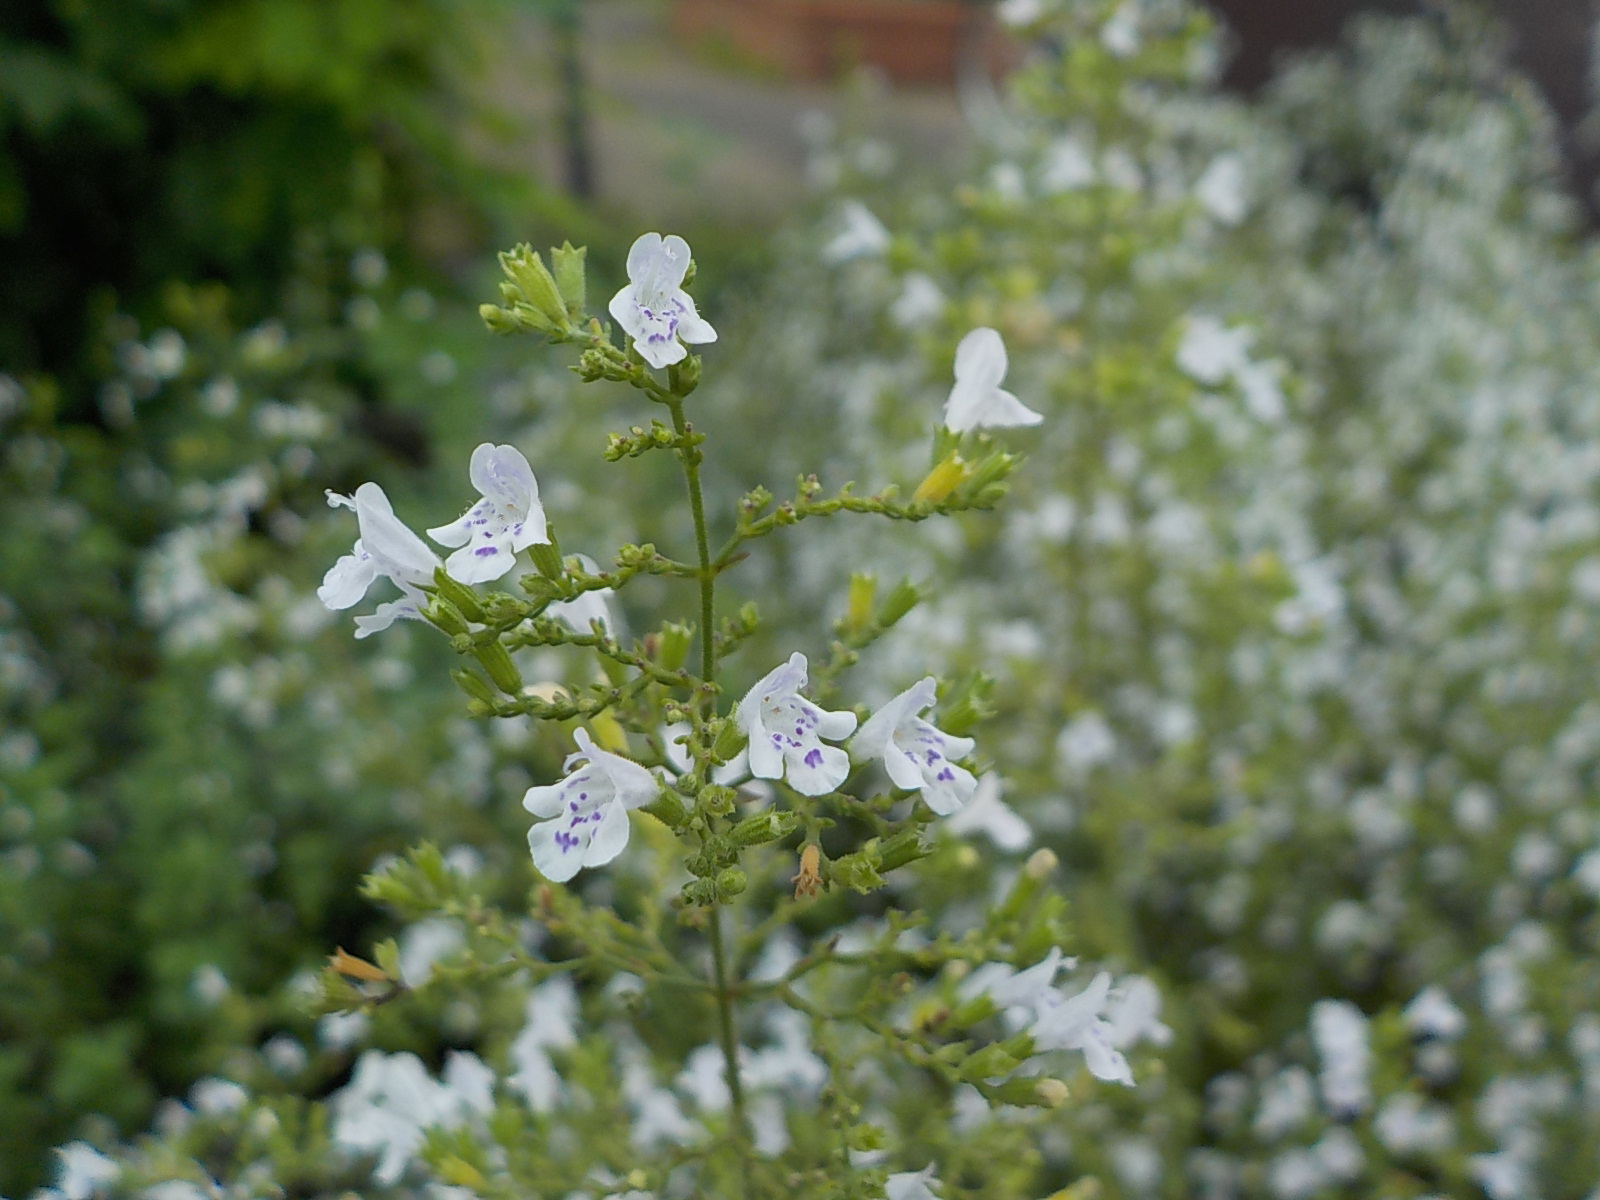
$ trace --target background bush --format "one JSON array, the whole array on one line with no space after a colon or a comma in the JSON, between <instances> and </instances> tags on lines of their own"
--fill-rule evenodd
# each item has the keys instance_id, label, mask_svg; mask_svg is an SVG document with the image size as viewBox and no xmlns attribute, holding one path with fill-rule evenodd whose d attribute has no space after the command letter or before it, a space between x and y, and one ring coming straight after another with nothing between
<instances>
[{"instance_id":1,"label":"background bush","mask_svg":"<svg viewBox=\"0 0 1600 1200\"><path fill-rule=\"evenodd\" d=\"M1005 1142L1061 1181L1093 1173L1114 1196L1587 1196L1599 1177L1600 1016L1596 1016L1595 601L1600 592L1595 252L1559 187L1550 116L1504 65L1492 31L1467 15L1362 23L1340 51L1298 65L1249 105L1215 92L1216 37L1193 6L1075 0L1051 6L981 162L957 187L909 187L849 137L823 150L821 216L778 238L765 292L703 299L723 334L696 405L748 454L720 499L825 459L824 482L916 486L959 336L991 323L1012 350L1010 388L1047 416L1003 525L976 519L942 542L930 601L866 660L860 677L890 695L942 657L950 674L1003 662L986 740L1008 764L1005 797L1066 863L1077 950L1161 981L1177 1037L1129 1096L1081 1085L1043 1138ZM265 1173L307 1189L367 1186L305 1100L342 1083L356 1043L311 1027L288 980L330 948L386 931L353 893L358 871L417 836L465 846L484 889L514 896L525 881L520 788L554 772L555 744L486 735L439 684L446 662L398 629L360 647L308 597L351 533L320 495L374 477L419 515L464 499L456 465L482 436L512 439L567 475L545 498L566 550L653 537L651 497L576 471L621 413L571 406L558 355L487 342L464 314L346 252L404 228L401 202L461 178L425 132L400 140L376 190L351 182L378 113L396 110L436 133L421 15L420 5L359 63L418 89L416 110L307 68L105 66L118 88L306 89L352 151L303 211L290 171L261 172L271 201L223 203L234 180L204 185L206 239L151 212L151 246L117 235L116 270L37 287L13 327L47 329L18 351L63 369L4 389L0 664L4 854L0 1088L0 1190L39 1181L51 1141L114 1135L81 1117L104 1112L126 1133L205 1074L238 1079L264 1098L210 1126L168 1127L144 1152L196 1156L219 1178ZM849 553L805 539L770 563L763 660L867 563L884 583L922 571L927 549L860 525ZM381 1014L371 1036L387 1049L477 1046L504 1069L521 997ZM119 92L81 81L54 113L11 116L14 174L60 167L71 123L90 121L114 171ZM1330 1078L1327 1012L1353 1013L1373 1052L1364 1095ZM994 887L988 868L950 842L939 851L949 888L921 901L943 917ZM845 199L864 201L893 232L885 251L847 257L837 245ZM143 317L56 320L92 282L112 282ZM270 162L276 115L242 123L233 153ZM227 246L240 295L157 283L212 274ZM39 61L96 60L85 23L69 55L57 17ZM1429 985L1443 989L1461 1025L1413 1006ZM191 163L141 194L159 199L206 173ZM213 5L219 22L300 10ZM593 249L598 297L621 252ZM119 6L136 31L173 29ZM545 658L524 674L558 678L566 665Z\"/></svg>"}]
</instances>

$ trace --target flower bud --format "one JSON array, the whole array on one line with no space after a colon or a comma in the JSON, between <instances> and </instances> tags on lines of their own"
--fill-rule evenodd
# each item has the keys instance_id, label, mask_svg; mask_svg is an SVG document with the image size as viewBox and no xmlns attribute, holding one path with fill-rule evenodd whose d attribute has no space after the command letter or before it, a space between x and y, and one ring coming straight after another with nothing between
<instances>
[{"instance_id":1,"label":"flower bud","mask_svg":"<svg viewBox=\"0 0 1600 1200\"><path fill-rule=\"evenodd\" d=\"M383 969L389 979L397 981L403 979L404 972L401 965L398 944L395 939L390 938L377 943L373 948L373 957L379 967Z\"/></svg>"},{"instance_id":2,"label":"flower bud","mask_svg":"<svg viewBox=\"0 0 1600 1200\"><path fill-rule=\"evenodd\" d=\"M973 1053L962 1063L961 1070L963 1077L974 1082L980 1082L1006 1075L1020 1066L1020 1061L998 1044L990 1044Z\"/></svg>"},{"instance_id":3,"label":"flower bud","mask_svg":"<svg viewBox=\"0 0 1600 1200\"><path fill-rule=\"evenodd\" d=\"M480 623L483 619L483 612L476 592L470 587L454 579L441 566L434 571L434 580L438 595L456 608L468 621Z\"/></svg>"},{"instance_id":4,"label":"flower bud","mask_svg":"<svg viewBox=\"0 0 1600 1200\"><path fill-rule=\"evenodd\" d=\"M626 754L628 750L627 736L621 725L609 711L601 711L594 714L589 720L589 726L597 744L603 749L619 754Z\"/></svg>"},{"instance_id":5,"label":"flower bud","mask_svg":"<svg viewBox=\"0 0 1600 1200\"><path fill-rule=\"evenodd\" d=\"M559 295L569 314L575 319L581 318L586 306L586 288L585 271L586 247L573 248L569 242L564 242L560 248L552 248L550 255L554 278Z\"/></svg>"},{"instance_id":6,"label":"flower bud","mask_svg":"<svg viewBox=\"0 0 1600 1200\"><path fill-rule=\"evenodd\" d=\"M560 551L559 543L553 529L547 527L548 542L532 544L528 549L532 562L541 575L553 581L563 579L566 574Z\"/></svg>"},{"instance_id":7,"label":"flower bud","mask_svg":"<svg viewBox=\"0 0 1600 1200\"><path fill-rule=\"evenodd\" d=\"M781 839L794 831L801 819L798 813L770 810L745 819L735 826L729 836L735 846L748 847L765 844Z\"/></svg>"},{"instance_id":8,"label":"flower bud","mask_svg":"<svg viewBox=\"0 0 1600 1200\"><path fill-rule=\"evenodd\" d=\"M684 904L691 906L704 906L715 902L717 898L717 889L715 881L701 878L691 880L684 885L680 893Z\"/></svg>"},{"instance_id":9,"label":"flower bud","mask_svg":"<svg viewBox=\"0 0 1600 1200\"><path fill-rule=\"evenodd\" d=\"M486 1189L487 1181L478 1169L459 1156L451 1155L444 1158L434 1169L441 1181L448 1185L481 1191Z\"/></svg>"},{"instance_id":10,"label":"flower bud","mask_svg":"<svg viewBox=\"0 0 1600 1200\"><path fill-rule=\"evenodd\" d=\"M668 377L669 385L674 394L680 397L686 397L698 387L702 371L702 361L699 355L689 354L686 358L668 367Z\"/></svg>"},{"instance_id":11,"label":"flower bud","mask_svg":"<svg viewBox=\"0 0 1600 1200\"><path fill-rule=\"evenodd\" d=\"M894 625L906 615L920 602L921 596L919 589L910 579L904 579L888 593L878 612L876 619L879 626L886 629Z\"/></svg>"},{"instance_id":12,"label":"flower bud","mask_svg":"<svg viewBox=\"0 0 1600 1200\"><path fill-rule=\"evenodd\" d=\"M663 788L656 801L644 806L642 810L651 814L675 831L681 829L689 820L689 813L682 801L672 790Z\"/></svg>"},{"instance_id":13,"label":"flower bud","mask_svg":"<svg viewBox=\"0 0 1600 1200\"><path fill-rule=\"evenodd\" d=\"M992 1090L991 1097L1004 1103L1026 1107L1057 1108L1067 1099L1069 1092L1065 1084L1053 1078L1023 1077L1005 1081Z\"/></svg>"},{"instance_id":14,"label":"flower bud","mask_svg":"<svg viewBox=\"0 0 1600 1200\"><path fill-rule=\"evenodd\" d=\"M871 618L876 592L876 578L870 574L858 573L851 576L846 613L844 624L847 633L858 634L865 631Z\"/></svg>"},{"instance_id":15,"label":"flower bud","mask_svg":"<svg viewBox=\"0 0 1600 1200\"><path fill-rule=\"evenodd\" d=\"M956 453L952 452L930 471L914 492L912 499L913 503L935 504L947 498L965 479L968 471L967 463Z\"/></svg>"},{"instance_id":16,"label":"flower bud","mask_svg":"<svg viewBox=\"0 0 1600 1200\"><path fill-rule=\"evenodd\" d=\"M486 326L494 334L510 334L523 331L524 327L523 323L517 320L515 314L495 305L486 303L479 306L479 314Z\"/></svg>"},{"instance_id":17,"label":"flower bud","mask_svg":"<svg viewBox=\"0 0 1600 1200\"><path fill-rule=\"evenodd\" d=\"M728 868L719 873L716 879L715 889L717 898L724 901L730 900L743 892L747 886L747 877L744 871L737 868Z\"/></svg>"},{"instance_id":18,"label":"flower bud","mask_svg":"<svg viewBox=\"0 0 1600 1200\"><path fill-rule=\"evenodd\" d=\"M601 350L591 349L583 352L575 369L581 380L585 382L594 382L606 377L609 365L606 355ZM495 327L491 324L491 330Z\"/></svg>"},{"instance_id":19,"label":"flower bud","mask_svg":"<svg viewBox=\"0 0 1600 1200\"><path fill-rule=\"evenodd\" d=\"M958 1004L950 1013L949 1022L952 1027L958 1029L966 1029L995 1015L998 1009L993 1000L984 993Z\"/></svg>"},{"instance_id":20,"label":"flower bud","mask_svg":"<svg viewBox=\"0 0 1600 1200\"><path fill-rule=\"evenodd\" d=\"M486 623L507 627L537 614L539 610L528 605L505 592L490 592L479 599L480 606ZM535 578L525 575L524 579Z\"/></svg>"},{"instance_id":21,"label":"flower bud","mask_svg":"<svg viewBox=\"0 0 1600 1200\"><path fill-rule=\"evenodd\" d=\"M656 661L663 668L670 671L676 671L683 666L693 639L693 628L685 623L667 623L662 628L657 642Z\"/></svg>"},{"instance_id":22,"label":"flower bud","mask_svg":"<svg viewBox=\"0 0 1600 1200\"><path fill-rule=\"evenodd\" d=\"M461 612L441 596L434 596L421 610L423 617L451 637L469 634L469 627Z\"/></svg>"},{"instance_id":23,"label":"flower bud","mask_svg":"<svg viewBox=\"0 0 1600 1200\"><path fill-rule=\"evenodd\" d=\"M827 866L826 882L837 882L864 895L884 886L884 882L875 864L861 851L831 861Z\"/></svg>"},{"instance_id":24,"label":"flower bud","mask_svg":"<svg viewBox=\"0 0 1600 1200\"><path fill-rule=\"evenodd\" d=\"M983 459L973 467L970 477L970 489L975 495L990 487L1003 481L1021 464L1021 457L1002 451L996 451Z\"/></svg>"},{"instance_id":25,"label":"flower bud","mask_svg":"<svg viewBox=\"0 0 1600 1200\"><path fill-rule=\"evenodd\" d=\"M472 651L493 683L508 695L520 695L523 685L521 677L504 646L497 641L474 646Z\"/></svg>"},{"instance_id":26,"label":"flower bud","mask_svg":"<svg viewBox=\"0 0 1600 1200\"><path fill-rule=\"evenodd\" d=\"M462 669L452 669L450 673L452 678L468 696L491 706L495 700L495 694L487 681L474 672Z\"/></svg>"},{"instance_id":27,"label":"flower bud","mask_svg":"<svg viewBox=\"0 0 1600 1200\"><path fill-rule=\"evenodd\" d=\"M962 686L953 692L943 709L940 727L945 733L955 736L964 736L978 724L994 715L994 709L987 701L994 688L994 679L980 672L966 680Z\"/></svg>"},{"instance_id":28,"label":"flower bud","mask_svg":"<svg viewBox=\"0 0 1600 1200\"><path fill-rule=\"evenodd\" d=\"M705 812L712 815L722 816L733 812L737 794L732 788L711 784L701 787L698 793L699 807Z\"/></svg>"},{"instance_id":29,"label":"flower bud","mask_svg":"<svg viewBox=\"0 0 1600 1200\"><path fill-rule=\"evenodd\" d=\"M502 267L517 290L519 299L556 329L565 329L569 324L567 307L555 280L545 266L539 254L525 244L499 256Z\"/></svg>"},{"instance_id":30,"label":"flower bud","mask_svg":"<svg viewBox=\"0 0 1600 1200\"><path fill-rule=\"evenodd\" d=\"M712 755L717 761L726 763L736 757L740 751L744 749L748 740L743 732L732 719L724 719L717 731L712 746Z\"/></svg>"},{"instance_id":31,"label":"flower bud","mask_svg":"<svg viewBox=\"0 0 1600 1200\"><path fill-rule=\"evenodd\" d=\"M926 856L932 851L921 843L919 830L911 829L898 834L884 842L877 850L878 870L886 872L908 864Z\"/></svg>"},{"instance_id":32,"label":"flower bud","mask_svg":"<svg viewBox=\"0 0 1600 1200\"><path fill-rule=\"evenodd\" d=\"M1031 856L1014 882L1009 892L996 911L996 916L999 920L1008 921L1017 919L1040 893L1048 877L1058 864L1057 856L1048 849L1041 849Z\"/></svg>"}]
</instances>

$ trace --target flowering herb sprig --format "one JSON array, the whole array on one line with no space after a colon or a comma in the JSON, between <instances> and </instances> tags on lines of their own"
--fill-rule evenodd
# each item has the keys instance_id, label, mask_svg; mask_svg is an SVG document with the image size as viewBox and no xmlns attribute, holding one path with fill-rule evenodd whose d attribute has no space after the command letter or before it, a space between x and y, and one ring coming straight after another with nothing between
<instances>
[{"instance_id":1,"label":"flowering herb sprig","mask_svg":"<svg viewBox=\"0 0 1600 1200\"><path fill-rule=\"evenodd\" d=\"M1122 1050L1160 1031L1145 991L1133 1007L1103 974L1069 996L1051 986L1062 964L1063 904L1046 886L1055 857L1039 851L973 933L907 943L921 918L898 908L895 879L942 844L937 823L972 803L983 767L971 730L986 710L981 684L945 688L927 675L874 707L856 703L843 676L923 598L908 580L879 597L874 578L857 576L828 655L815 671L798 648L776 662L730 662L764 633L754 604L720 612L718 585L753 553L750 544L811 519L858 514L911 523L997 505L1021 459L974 430L1042 421L1000 386L1005 354L993 330L977 330L963 345L944 425L932 437L932 470L903 501L895 481L864 494L804 476L788 501L758 486L722 518L709 512L702 480L707 435L688 419L703 362L688 349L717 337L686 290L695 275L686 242L650 232L633 244L625 285L609 303L618 331L586 313L585 251L563 246L545 260L524 246L505 255L501 302L482 309L491 330L535 333L580 350L574 369L584 381L628 386L665 415L611 436L603 456L619 464L662 450L676 458L685 484L687 552L670 555L649 544L621 546L608 566L562 550L544 516L533 466L517 447L486 444L474 451L469 477L482 499L428 536L455 551L444 563L365 489L356 494L364 541L330 573L323 599L345 608L382 574L402 588L399 614L431 622L468 661L454 673L474 717L555 721L569 753L561 777L526 789L539 949L518 933L518 919L465 893L429 846L371 876L367 894L411 918L465 922L467 946L414 983L392 943L377 947L369 976L344 955L322 976L320 1006L331 1013L402 1000L419 986L486 985L512 977L549 988L569 977L641 990L638 1004L705 1027L708 1044L688 1056L679 1084L700 1098L704 1134L683 1116L675 1096L636 1074L634 1145L674 1148L639 1158L629 1189L710 1196L953 1197L939 1166L890 1141L849 1063L864 1056L997 1105L1051 1108L1069 1091L1052 1073L1077 1068L1129 1085L1135 1076ZM530 1188L563 1195L592 1177L555 1143L507 1145L516 1124L493 1120L489 1084L464 1102L405 1117L405 1151L360 1125L388 1180L414 1152L441 1179L490 1195ZM626 637L618 598L643 575L691 585L686 607L640 638ZM558 687L525 681L521 651L557 646L590 652L600 668L591 683ZM856 895L888 893L888 924L862 947L841 941ZM510 1078L537 1112L563 1085L545 1060ZM799 919L830 931L766 967L752 961L793 943ZM588 899L586 881L609 874L618 904ZM750 1050L759 1023L780 1030L778 1049ZM835 1131L821 1141L789 1132L803 1118ZM523 566L515 591L477 591ZM784 1108L783 1096L810 1096L810 1118ZM859 1154L886 1151L890 1171Z\"/></svg>"}]
</instances>

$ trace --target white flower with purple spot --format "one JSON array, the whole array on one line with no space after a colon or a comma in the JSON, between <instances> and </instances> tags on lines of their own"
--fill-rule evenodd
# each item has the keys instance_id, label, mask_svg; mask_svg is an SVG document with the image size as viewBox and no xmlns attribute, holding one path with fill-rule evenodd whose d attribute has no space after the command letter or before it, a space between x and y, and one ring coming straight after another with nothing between
<instances>
[{"instance_id":1,"label":"white flower with purple spot","mask_svg":"<svg viewBox=\"0 0 1600 1200\"><path fill-rule=\"evenodd\" d=\"M1027 408L1016 396L1000 387L1008 369L1008 359L1001 335L993 328L979 327L969 332L958 345L954 365L955 381L945 407L945 426L953 432L962 433L980 428L1036 426L1044 420L1042 415Z\"/></svg>"},{"instance_id":2,"label":"white flower with purple spot","mask_svg":"<svg viewBox=\"0 0 1600 1200\"><path fill-rule=\"evenodd\" d=\"M717 331L698 314L693 300L681 287L691 261L690 249L682 237L651 232L641 235L631 246L627 260L629 283L612 298L608 310L632 340L640 355L653 367L661 368L684 359L688 352L684 343L697 344L716 342Z\"/></svg>"},{"instance_id":3,"label":"white flower with purple spot","mask_svg":"<svg viewBox=\"0 0 1600 1200\"><path fill-rule=\"evenodd\" d=\"M940 816L950 816L964 808L977 790L976 777L953 761L969 756L976 745L971 738L948 736L918 715L936 703L936 681L930 675L892 699L869 718L852 741L850 754L858 763L881 757L892 781L899 789L920 790L929 807Z\"/></svg>"},{"instance_id":4,"label":"white flower with purple spot","mask_svg":"<svg viewBox=\"0 0 1600 1200\"><path fill-rule=\"evenodd\" d=\"M554 785L530 787L524 796L523 807L542 821L529 831L529 844L534 864L546 878L556 883L570 880L581 868L598 866L610 862L623 851L629 836L628 811L653 803L660 789L655 777L635 762L595 747L586 730L578 729L574 735L580 750L568 756L563 768L568 776Z\"/></svg>"},{"instance_id":5,"label":"white flower with purple spot","mask_svg":"<svg viewBox=\"0 0 1600 1200\"><path fill-rule=\"evenodd\" d=\"M373 614L356 618L358 640L388 627L398 618L421 619L420 608L428 599L418 586L431 583L440 560L414 532L398 519L380 485L369 482L358 488L353 497L327 492L329 506L353 509L357 516L359 535L350 554L340 558L326 574L316 596L330 610L338 611L352 607L362 599L376 578L387 578L403 592L402 598L379 605Z\"/></svg>"},{"instance_id":6,"label":"white flower with purple spot","mask_svg":"<svg viewBox=\"0 0 1600 1200\"><path fill-rule=\"evenodd\" d=\"M849 712L827 712L798 694L807 683L808 665L805 655L795 651L788 662L769 673L748 692L736 709L735 720L749 741L748 751L751 774L760 779L786 779L790 786L804 795L817 796L833 791L846 779L850 770L849 756L841 748L824 745L821 739L840 742L856 729L857 717Z\"/></svg>"},{"instance_id":7,"label":"white flower with purple spot","mask_svg":"<svg viewBox=\"0 0 1600 1200\"><path fill-rule=\"evenodd\" d=\"M445 563L446 572L460 583L473 584L498 579L512 569L516 554L531 545L549 542L544 513L539 499L537 482L527 458L512 446L483 443L474 450L469 467L470 480L483 497L455 522L426 531L439 544L458 548Z\"/></svg>"}]
</instances>

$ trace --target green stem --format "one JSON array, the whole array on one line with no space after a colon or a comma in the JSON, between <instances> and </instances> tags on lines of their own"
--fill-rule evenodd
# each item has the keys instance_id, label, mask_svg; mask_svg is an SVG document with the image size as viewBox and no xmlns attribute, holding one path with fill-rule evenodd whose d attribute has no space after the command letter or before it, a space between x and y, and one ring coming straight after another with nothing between
<instances>
[{"instance_id":1,"label":"green stem","mask_svg":"<svg viewBox=\"0 0 1600 1200\"><path fill-rule=\"evenodd\" d=\"M708 684L714 682L716 667L714 627L714 599L715 575L712 568L707 525L699 476L700 455L697 447L687 443L688 428L680 397L667 400L675 431L682 443L679 453L685 476L696 537L699 568L701 623L702 677ZM713 706L716 700L708 697Z\"/></svg>"},{"instance_id":2,"label":"green stem","mask_svg":"<svg viewBox=\"0 0 1600 1200\"><path fill-rule=\"evenodd\" d=\"M710 911L710 935L712 947L719 1021L719 1036L725 1060L726 1077L730 1093L734 1128L741 1141L747 1140L748 1128L745 1113L744 1099L737 1057L738 1047L733 1018L733 1000L723 936L720 904L712 904Z\"/></svg>"},{"instance_id":3,"label":"green stem","mask_svg":"<svg viewBox=\"0 0 1600 1200\"><path fill-rule=\"evenodd\" d=\"M694 526L699 565L701 668L702 680L709 686L715 683L717 663L714 626L714 604L715 572L712 565L699 468L701 457L698 448L688 440L689 430L680 396L665 400L680 442L679 458L683 468ZM712 952L720 1039L730 1097L733 1131L740 1144L747 1174L750 1138L738 1061L738 1046L734 1017L734 989L724 944L720 903L713 902L710 908L709 930ZM715 716L715 692L708 686L703 693L711 716ZM703 760L700 766L709 771L709 763Z\"/></svg>"}]
</instances>

